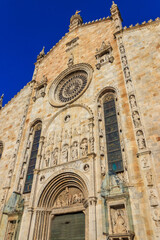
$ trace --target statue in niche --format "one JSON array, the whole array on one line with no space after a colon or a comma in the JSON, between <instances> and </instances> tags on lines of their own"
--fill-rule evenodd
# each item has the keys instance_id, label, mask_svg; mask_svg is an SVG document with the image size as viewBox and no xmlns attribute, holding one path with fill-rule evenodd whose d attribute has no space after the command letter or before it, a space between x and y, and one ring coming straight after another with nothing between
<instances>
[{"instance_id":1,"label":"statue in niche","mask_svg":"<svg viewBox=\"0 0 160 240\"><path fill-rule=\"evenodd\" d=\"M62 162L67 162L68 160L68 146L66 143L62 148Z\"/></svg>"},{"instance_id":2,"label":"statue in niche","mask_svg":"<svg viewBox=\"0 0 160 240\"><path fill-rule=\"evenodd\" d=\"M128 67L126 67L125 66L124 71L125 78L129 78L130 76L130 72Z\"/></svg>"},{"instance_id":3,"label":"statue in niche","mask_svg":"<svg viewBox=\"0 0 160 240\"><path fill-rule=\"evenodd\" d=\"M81 155L84 156L86 156L88 153L88 140L86 138L82 140L80 147L81 151Z\"/></svg>"},{"instance_id":4,"label":"statue in niche","mask_svg":"<svg viewBox=\"0 0 160 240\"><path fill-rule=\"evenodd\" d=\"M147 157L143 157L141 161L143 165L141 166L144 168L148 168L149 167L148 158Z\"/></svg>"},{"instance_id":5,"label":"statue in niche","mask_svg":"<svg viewBox=\"0 0 160 240\"><path fill-rule=\"evenodd\" d=\"M125 67L128 63L127 60L127 57L125 56L122 57L122 62Z\"/></svg>"},{"instance_id":6,"label":"statue in niche","mask_svg":"<svg viewBox=\"0 0 160 240\"><path fill-rule=\"evenodd\" d=\"M71 149L72 160L74 160L78 159L78 143L76 142L74 142Z\"/></svg>"},{"instance_id":7,"label":"statue in niche","mask_svg":"<svg viewBox=\"0 0 160 240\"><path fill-rule=\"evenodd\" d=\"M139 149L145 149L146 147L144 136L142 131L140 130L138 130L136 134L137 138L138 145Z\"/></svg>"},{"instance_id":8,"label":"statue in niche","mask_svg":"<svg viewBox=\"0 0 160 240\"><path fill-rule=\"evenodd\" d=\"M114 234L127 233L127 227L125 214L123 209L115 209L111 208L111 215L113 227L113 232Z\"/></svg>"},{"instance_id":9,"label":"statue in niche","mask_svg":"<svg viewBox=\"0 0 160 240\"><path fill-rule=\"evenodd\" d=\"M129 97L131 108L133 108L137 107L136 100L134 95L132 95Z\"/></svg>"},{"instance_id":10,"label":"statue in niche","mask_svg":"<svg viewBox=\"0 0 160 240\"><path fill-rule=\"evenodd\" d=\"M150 202L150 205L154 207L157 206L158 206L158 200L154 191L152 190L150 190L150 194L149 198Z\"/></svg>"},{"instance_id":11,"label":"statue in niche","mask_svg":"<svg viewBox=\"0 0 160 240\"><path fill-rule=\"evenodd\" d=\"M25 172L25 168L23 166L20 176L20 178L23 179L24 177Z\"/></svg>"},{"instance_id":12,"label":"statue in niche","mask_svg":"<svg viewBox=\"0 0 160 240\"><path fill-rule=\"evenodd\" d=\"M133 121L136 128L140 127L141 125L140 117L138 112L136 111L134 111L132 115L133 117Z\"/></svg>"},{"instance_id":13,"label":"statue in niche","mask_svg":"<svg viewBox=\"0 0 160 240\"><path fill-rule=\"evenodd\" d=\"M49 148L46 152L45 163L47 168L49 166L50 160L50 152Z\"/></svg>"},{"instance_id":14,"label":"statue in niche","mask_svg":"<svg viewBox=\"0 0 160 240\"><path fill-rule=\"evenodd\" d=\"M152 186L153 184L153 178L151 170L149 170L149 172L148 170L146 174L147 184L148 186Z\"/></svg>"},{"instance_id":15,"label":"statue in niche","mask_svg":"<svg viewBox=\"0 0 160 240\"><path fill-rule=\"evenodd\" d=\"M120 49L121 54L124 54L125 53L125 49L123 45L120 45L119 49Z\"/></svg>"},{"instance_id":16,"label":"statue in niche","mask_svg":"<svg viewBox=\"0 0 160 240\"><path fill-rule=\"evenodd\" d=\"M53 152L52 153L52 164L53 166L57 165L58 161L58 148L55 148Z\"/></svg>"},{"instance_id":17,"label":"statue in niche","mask_svg":"<svg viewBox=\"0 0 160 240\"><path fill-rule=\"evenodd\" d=\"M156 209L153 211L152 218L155 222L156 227L160 227L160 211L157 209Z\"/></svg>"},{"instance_id":18,"label":"statue in niche","mask_svg":"<svg viewBox=\"0 0 160 240\"><path fill-rule=\"evenodd\" d=\"M126 81L128 92L129 92L133 91L133 87L132 82L130 79Z\"/></svg>"},{"instance_id":19,"label":"statue in niche","mask_svg":"<svg viewBox=\"0 0 160 240\"><path fill-rule=\"evenodd\" d=\"M123 37L119 37L118 40L121 45L123 43L122 38Z\"/></svg>"}]
</instances>

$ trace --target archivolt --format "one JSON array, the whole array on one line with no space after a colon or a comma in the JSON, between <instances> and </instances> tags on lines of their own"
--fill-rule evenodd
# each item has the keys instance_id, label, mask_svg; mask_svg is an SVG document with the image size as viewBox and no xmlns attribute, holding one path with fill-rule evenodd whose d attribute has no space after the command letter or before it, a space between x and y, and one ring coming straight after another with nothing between
<instances>
[{"instance_id":1,"label":"archivolt","mask_svg":"<svg viewBox=\"0 0 160 240\"><path fill-rule=\"evenodd\" d=\"M88 191L86 185L84 181L81 177L76 174L72 172L64 172L53 178L46 186L41 195L38 203L38 207L45 207L49 208L53 207L56 196L60 194L66 187L75 187L79 189L83 194L85 198L85 200L88 196Z\"/></svg>"}]
</instances>

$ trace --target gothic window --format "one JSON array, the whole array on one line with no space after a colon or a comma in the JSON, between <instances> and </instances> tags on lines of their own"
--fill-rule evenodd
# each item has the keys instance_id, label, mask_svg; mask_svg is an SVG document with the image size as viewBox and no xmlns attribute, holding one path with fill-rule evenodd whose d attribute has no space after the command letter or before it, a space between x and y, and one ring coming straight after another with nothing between
<instances>
[{"instance_id":1,"label":"gothic window","mask_svg":"<svg viewBox=\"0 0 160 240\"><path fill-rule=\"evenodd\" d=\"M36 161L38 150L40 138L42 125L40 124L42 123L37 123L39 124L35 125L34 130L34 134L32 147L30 157L28 169L25 183L24 192L24 193L28 193L32 191L31 190L33 179L34 171L36 163Z\"/></svg>"},{"instance_id":2,"label":"gothic window","mask_svg":"<svg viewBox=\"0 0 160 240\"><path fill-rule=\"evenodd\" d=\"M3 145L1 141L0 142L0 158L1 160L3 149Z\"/></svg>"},{"instance_id":3,"label":"gothic window","mask_svg":"<svg viewBox=\"0 0 160 240\"><path fill-rule=\"evenodd\" d=\"M120 140L118 126L116 110L115 99L113 94L110 94L106 95L103 105L104 107L104 111L105 129L106 141L107 147L107 151L108 165L109 171L119 172L123 171L122 153L121 152Z\"/></svg>"}]
</instances>

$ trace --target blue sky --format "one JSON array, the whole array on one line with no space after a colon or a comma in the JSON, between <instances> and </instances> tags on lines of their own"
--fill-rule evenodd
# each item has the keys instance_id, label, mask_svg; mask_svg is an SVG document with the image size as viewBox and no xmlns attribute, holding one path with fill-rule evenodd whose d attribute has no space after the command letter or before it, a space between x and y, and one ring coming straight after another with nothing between
<instances>
[{"instance_id":1,"label":"blue sky","mask_svg":"<svg viewBox=\"0 0 160 240\"><path fill-rule=\"evenodd\" d=\"M110 16L110 9L112 2L111 0L98 0L100 1L86 0L76 1L70 0L66 1L62 0L61 1L45 0L0 0L0 28L1 33L0 42L1 49L0 66L0 95L4 93L4 98L3 105L7 103L13 96L17 94L23 86L27 84L27 82L31 81L34 68L34 62L36 62L36 58L44 45L45 47L45 52L48 52L68 30L70 18L75 12L77 10L81 10L81 15L84 22L90 21L105 17ZM160 16L160 0L115 0L120 10L123 20L123 26L128 26L132 24L141 23Z\"/></svg>"}]
</instances>

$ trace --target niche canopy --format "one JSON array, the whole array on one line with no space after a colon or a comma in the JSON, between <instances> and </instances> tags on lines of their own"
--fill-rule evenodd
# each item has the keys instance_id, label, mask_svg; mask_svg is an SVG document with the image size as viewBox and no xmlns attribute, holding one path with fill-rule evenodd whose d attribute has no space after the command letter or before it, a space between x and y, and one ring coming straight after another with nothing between
<instances>
[{"instance_id":1,"label":"niche canopy","mask_svg":"<svg viewBox=\"0 0 160 240\"><path fill-rule=\"evenodd\" d=\"M78 98L85 92L88 87L90 82L91 82L93 71L92 67L88 64L80 63L82 64L77 64L67 69L60 74L53 82L50 87L49 92L49 101L52 106L57 107L62 107L74 101Z\"/></svg>"}]
</instances>

